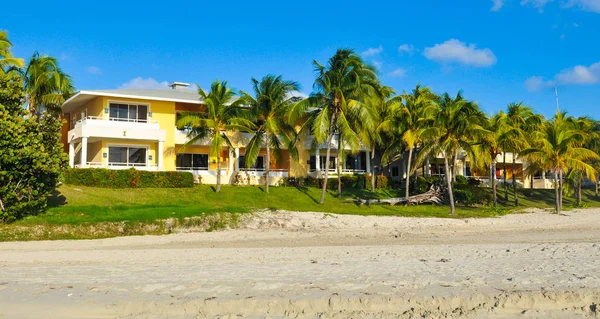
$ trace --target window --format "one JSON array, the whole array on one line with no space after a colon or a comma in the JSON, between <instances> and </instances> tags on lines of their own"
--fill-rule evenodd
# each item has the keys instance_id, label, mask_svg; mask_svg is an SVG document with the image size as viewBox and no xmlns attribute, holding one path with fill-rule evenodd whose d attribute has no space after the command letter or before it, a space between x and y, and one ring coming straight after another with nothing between
<instances>
[{"instance_id":1,"label":"window","mask_svg":"<svg viewBox=\"0 0 600 319\"><path fill-rule=\"evenodd\" d=\"M176 159L176 169L181 170L208 170L208 164L209 159L208 154L201 154L184 153L180 154L177 154Z\"/></svg>"},{"instance_id":2,"label":"window","mask_svg":"<svg viewBox=\"0 0 600 319\"><path fill-rule=\"evenodd\" d=\"M117 166L146 166L147 148L137 147L109 146L108 150L109 156L109 164Z\"/></svg>"},{"instance_id":3,"label":"window","mask_svg":"<svg viewBox=\"0 0 600 319\"><path fill-rule=\"evenodd\" d=\"M309 162L309 166L310 170L316 170L316 156L310 156ZM331 156L333 157L330 157L329 168L331 170L335 170L336 168L336 157ZM324 170L325 166L326 156L320 156L319 158L320 164L320 168Z\"/></svg>"},{"instance_id":4,"label":"window","mask_svg":"<svg viewBox=\"0 0 600 319\"><path fill-rule=\"evenodd\" d=\"M148 105L125 104L110 103L109 107L110 111L109 115L109 119L115 121L140 122L147 123Z\"/></svg>"},{"instance_id":5,"label":"window","mask_svg":"<svg viewBox=\"0 0 600 319\"><path fill-rule=\"evenodd\" d=\"M391 173L392 177L398 177L399 175L399 168L398 166L394 166L392 167L392 171Z\"/></svg>"},{"instance_id":6,"label":"window","mask_svg":"<svg viewBox=\"0 0 600 319\"><path fill-rule=\"evenodd\" d=\"M240 169L247 169L264 170L265 166L264 165L264 157L262 156L258 156L253 166L247 167L246 166L245 161L245 157L244 155L240 155L238 160L239 162Z\"/></svg>"}]
</instances>

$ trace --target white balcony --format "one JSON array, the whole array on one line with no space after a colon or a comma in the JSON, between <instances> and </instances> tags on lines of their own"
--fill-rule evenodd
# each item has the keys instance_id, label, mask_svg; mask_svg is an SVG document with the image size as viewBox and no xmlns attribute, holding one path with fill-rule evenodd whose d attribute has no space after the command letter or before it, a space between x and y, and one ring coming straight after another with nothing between
<instances>
[{"instance_id":1,"label":"white balcony","mask_svg":"<svg viewBox=\"0 0 600 319\"><path fill-rule=\"evenodd\" d=\"M245 174L249 176L254 176L258 177L265 176L265 169L251 168L241 168L240 167L239 172ZM269 176L272 177L288 177L288 169L270 169L269 172Z\"/></svg>"},{"instance_id":2,"label":"white balcony","mask_svg":"<svg viewBox=\"0 0 600 319\"><path fill-rule=\"evenodd\" d=\"M312 146L314 140L314 136L312 135L308 135L304 142L304 148L309 150ZM338 149L339 141L339 137L338 135L334 135L331 142L331 149L334 150ZM320 149L324 149L323 150L327 148L327 143L326 141L317 147ZM369 151L369 150L365 148L363 144L361 143L359 150L362 151ZM351 149L348 145L344 144L344 149L349 151Z\"/></svg>"},{"instance_id":3,"label":"white balcony","mask_svg":"<svg viewBox=\"0 0 600 319\"><path fill-rule=\"evenodd\" d=\"M87 162L85 166L78 164L73 166L76 168L102 168L114 170L118 170L129 169L133 168L137 170L152 171L157 171L159 166L150 164L128 163L113 163L91 162Z\"/></svg>"},{"instance_id":4,"label":"white balcony","mask_svg":"<svg viewBox=\"0 0 600 319\"><path fill-rule=\"evenodd\" d=\"M166 137L166 132L161 130L157 121L145 120L139 120L88 116L76 123L73 129L69 131L69 140L71 141L83 137L93 137L117 139L151 140L156 141L164 141Z\"/></svg>"}]
</instances>

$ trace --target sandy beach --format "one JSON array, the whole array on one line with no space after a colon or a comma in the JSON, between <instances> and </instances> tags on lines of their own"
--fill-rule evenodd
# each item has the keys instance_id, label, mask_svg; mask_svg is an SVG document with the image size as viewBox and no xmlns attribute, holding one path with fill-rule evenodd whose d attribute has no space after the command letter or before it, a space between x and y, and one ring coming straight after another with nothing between
<instances>
[{"instance_id":1,"label":"sandy beach","mask_svg":"<svg viewBox=\"0 0 600 319\"><path fill-rule=\"evenodd\" d=\"M559 216L542 211L485 219L452 219L358 216L287 212L261 212L243 221L239 229L207 233L182 233L165 236L127 237L97 240L0 243L0 318L441 318L600 318L600 209L572 210Z\"/></svg>"}]
</instances>

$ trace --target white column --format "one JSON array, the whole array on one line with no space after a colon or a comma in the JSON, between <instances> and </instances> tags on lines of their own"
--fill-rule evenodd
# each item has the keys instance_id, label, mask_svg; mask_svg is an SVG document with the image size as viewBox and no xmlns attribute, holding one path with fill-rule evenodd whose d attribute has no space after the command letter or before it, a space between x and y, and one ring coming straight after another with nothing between
<instances>
[{"instance_id":1,"label":"white column","mask_svg":"<svg viewBox=\"0 0 600 319\"><path fill-rule=\"evenodd\" d=\"M234 151L235 149L235 159L236 163L235 167L235 171L239 171L240 167L239 164L240 166L239 159L239 148L235 148Z\"/></svg>"},{"instance_id":2,"label":"white column","mask_svg":"<svg viewBox=\"0 0 600 319\"><path fill-rule=\"evenodd\" d=\"M164 143L163 141L159 141L158 144L158 170L163 170L164 168Z\"/></svg>"},{"instance_id":3,"label":"white column","mask_svg":"<svg viewBox=\"0 0 600 319\"><path fill-rule=\"evenodd\" d=\"M366 173L370 173L371 165L371 155L370 151L367 151L366 154Z\"/></svg>"},{"instance_id":4,"label":"white column","mask_svg":"<svg viewBox=\"0 0 600 319\"><path fill-rule=\"evenodd\" d=\"M426 176L430 176L431 173L430 168L430 163L428 158L426 161L425 168Z\"/></svg>"},{"instance_id":5,"label":"white column","mask_svg":"<svg viewBox=\"0 0 600 319\"><path fill-rule=\"evenodd\" d=\"M87 146L88 138L86 137L82 137L81 140L81 146L80 163L80 167L86 167L87 163Z\"/></svg>"},{"instance_id":6,"label":"white column","mask_svg":"<svg viewBox=\"0 0 600 319\"><path fill-rule=\"evenodd\" d=\"M467 163L465 159L463 162L463 176L467 176Z\"/></svg>"},{"instance_id":7,"label":"white column","mask_svg":"<svg viewBox=\"0 0 600 319\"><path fill-rule=\"evenodd\" d=\"M75 146L73 141L72 140L69 144L69 167L73 168L74 167L75 155Z\"/></svg>"},{"instance_id":8,"label":"white column","mask_svg":"<svg viewBox=\"0 0 600 319\"><path fill-rule=\"evenodd\" d=\"M315 167L317 172L319 172L321 170L320 163L320 149L317 148L315 154L316 160L316 164L315 162L316 167Z\"/></svg>"},{"instance_id":9,"label":"white column","mask_svg":"<svg viewBox=\"0 0 600 319\"><path fill-rule=\"evenodd\" d=\"M229 172L232 172L234 167L234 154L230 148L229 151L228 168Z\"/></svg>"}]
</instances>

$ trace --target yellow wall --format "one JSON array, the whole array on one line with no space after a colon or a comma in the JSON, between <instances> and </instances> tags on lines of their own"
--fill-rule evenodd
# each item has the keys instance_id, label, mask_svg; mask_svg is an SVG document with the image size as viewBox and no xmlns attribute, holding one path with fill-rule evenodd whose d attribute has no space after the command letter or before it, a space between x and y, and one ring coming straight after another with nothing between
<instances>
[{"instance_id":1,"label":"yellow wall","mask_svg":"<svg viewBox=\"0 0 600 319\"><path fill-rule=\"evenodd\" d=\"M103 144L102 141L98 141L93 143L88 143L87 148L87 160L88 162L101 163L103 162L102 151Z\"/></svg>"}]
</instances>

